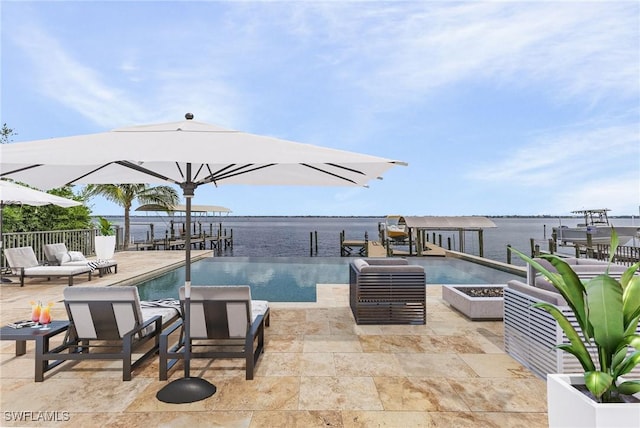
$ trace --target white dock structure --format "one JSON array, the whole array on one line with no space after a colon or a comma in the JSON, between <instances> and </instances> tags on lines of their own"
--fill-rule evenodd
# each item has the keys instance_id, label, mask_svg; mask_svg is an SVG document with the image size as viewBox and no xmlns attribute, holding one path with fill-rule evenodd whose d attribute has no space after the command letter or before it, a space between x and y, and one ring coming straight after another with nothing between
<instances>
[{"instance_id":1,"label":"white dock structure","mask_svg":"<svg viewBox=\"0 0 640 428\"><path fill-rule=\"evenodd\" d=\"M497 227L493 221L486 217L480 216L403 216L403 219L409 232L407 242L401 243L408 246L409 251L393 251L396 255L423 256L444 256L446 252L442 244L434 242L436 233L440 231L454 232L458 232L459 252L465 252L465 241L464 237L466 232L478 232L479 256L483 257L483 230L487 228L493 228ZM385 239L385 245L390 246L392 250L394 245L399 244L393 240ZM433 233L433 239L429 242L428 235L429 231Z\"/></svg>"}]
</instances>

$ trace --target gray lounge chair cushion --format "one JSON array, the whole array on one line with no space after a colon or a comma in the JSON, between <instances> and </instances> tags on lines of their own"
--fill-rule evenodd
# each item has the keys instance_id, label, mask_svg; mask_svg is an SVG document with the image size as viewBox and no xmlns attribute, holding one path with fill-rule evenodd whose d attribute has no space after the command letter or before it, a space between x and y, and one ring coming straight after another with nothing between
<instances>
[{"instance_id":1,"label":"gray lounge chair cushion","mask_svg":"<svg viewBox=\"0 0 640 428\"><path fill-rule=\"evenodd\" d=\"M118 332L121 337L135 327L137 318L142 323L157 315L162 316L163 325L177 316L176 310L168 307L146 307L142 308L137 287L133 286L112 286L110 287L68 287L63 290L65 302L77 302L96 301L119 302L113 304ZM87 304L80 303L69 306L76 329L80 338L96 338L96 331L94 327L94 322ZM153 331L154 324L143 330L143 336Z\"/></svg>"},{"instance_id":2,"label":"gray lounge chair cushion","mask_svg":"<svg viewBox=\"0 0 640 428\"><path fill-rule=\"evenodd\" d=\"M33 247L18 247L16 248L8 248L4 250L5 256L10 267L14 268L18 268L22 267L26 268L39 266L39 263L32 248ZM18 274L19 272L13 272Z\"/></svg>"},{"instance_id":3,"label":"gray lounge chair cushion","mask_svg":"<svg viewBox=\"0 0 640 428\"><path fill-rule=\"evenodd\" d=\"M40 266L28 268L24 269L24 274L26 277L33 276L44 276L48 277L67 276L72 276L84 273L90 272L91 268L85 264L86 265L80 266Z\"/></svg>"},{"instance_id":4,"label":"gray lounge chair cushion","mask_svg":"<svg viewBox=\"0 0 640 428\"><path fill-rule=\"evenodd\" d=\"M63 243L57 243L53 244L47 244L43 247L45 255L47 259L48 264L52 265L59 264L63 254L68 252L66 245Z\"/></svg>"},{"instance_id":5,"label":"gray lounge chair cushion","mask_svg":"<svg viewBox=\"0 0 640 428\"><path fill-rule=\"evenodd\" d=\"M540 300L553 304L557 306L568 306L566 301L560 293L546 290L536 287L531 286L517 280L508 281L507 286L512 289Z\"/></svg>"},{"instance_id":6,"label":"gray lounge chair cushion","mask_svg":"<svg viewBox=\"0 0 640 428\"><path fill-rule=\"evenodd\" d=\"M88 272L92 269L85 263L80 266L40 266L33 250L32 247L19 247L15 248L8 248L4 250L4 254L13 274L20 275L20 268L24 268L24 276L45 276L49 277L64 276L70 276Z\"/></svg>"},{"instance_id":7,"label":"gray lounge chair cushion","mask_svg":"<svg viewBox=\"0 0 640 428\"><path fill-rule=\"evenodd\" d=\"M424 268L419 265L410 265L406 259L394 258L372 258L368 259L356 259L351 262L355 269L360 272L367 273L382 273L405 272L423 272Z\"/></svg>"},{"instance_id":8,"label":"gray lounge chair cushion","mask_svg":"<svg viewBox=\"0 0 640 428\"><path fill-rule=\"evenodd\" d=\"M268 301L251 300L251 291L249 286L243 285L238 286L191 286L191 301L204 300L227 300L238 301L227 303L227 319L230 337L245 338L248 324L253 323L258 316L265 314L269 307ZM206 327L204 308L202 304L196 303L191 304L190 330L192 338L205 338L209 337ZM243 302L248 302L252 320L247 320L246 304ZM183 286L179 291L180 300L184 300L185 296L185 291Z\"/></svg>"},{"instance_id":9,"label":"gray lounge chair cushion","mask_svg":"<svg viewBox=\"0 0 640 428\"><path fill-rule=\"evenodd\" d=\"M63 243L56 243L54 244L46 244L44 247L44 251L49 265L72 266L89 266L93 270L99 267L107 267L114 266L118 263L113 259L103 260L87 259L80 251L68 251L66 245Z\"/></svg>"}]
</instances>

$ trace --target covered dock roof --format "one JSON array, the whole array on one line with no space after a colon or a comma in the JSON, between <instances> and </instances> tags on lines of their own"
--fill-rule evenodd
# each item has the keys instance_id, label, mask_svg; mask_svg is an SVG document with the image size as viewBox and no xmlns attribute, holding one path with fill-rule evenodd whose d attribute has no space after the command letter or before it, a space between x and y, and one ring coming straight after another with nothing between
<instances>
[{"instance_id":1,"label":"covered dock roof","mask_svg":"<svg viewBox=\"0 0 640 428\"><path fill-rule=\"evenodd\" d=\"M399 219L399 223L404 222L409 232L409 238L410 256L413 252L413 247L415 243L417 255L422 255L423 248L428 240L427 231L458 231L459 236L458 240L460 253L465 251L465 240L464 236L466 232L476 232L478 236L480 257L483 257L483 230L486 228L495 228L497 227L493 221L486 217L480 216L404 216ZM436 240L434 232L433 241Z\"/></svg>"},{"instance_id":2,"label":"covered dock roof","mask_svg":"<svg viewBox=\"0 0 640 428\"><path fill-rule=\"evenodd\" d=\"M493 228L497 227L493 221L486 217L478 216L404 216L406 227L414 229L445 230L457 230L461 229L470 230L475 230L487 228Z\"/></svg>"},{"instance_id":3,"label":"covered dock roof","mask_svg":"<svg viewBox=\"0 0 640 428\"><path fill-rule=\"evenodd\" d=\"M178 213L182 213L186 212L186 205L182 204L175 205L172 209L168 210L160 205L156 204L145 204L147 205L142 205L134 211L155 212L168 212L169 214ZM233 212L229 208L221 206L209 205L203 205L191 204L191 212L194 213L228 213L226 214Z\"/></svg>"}]
</instances>

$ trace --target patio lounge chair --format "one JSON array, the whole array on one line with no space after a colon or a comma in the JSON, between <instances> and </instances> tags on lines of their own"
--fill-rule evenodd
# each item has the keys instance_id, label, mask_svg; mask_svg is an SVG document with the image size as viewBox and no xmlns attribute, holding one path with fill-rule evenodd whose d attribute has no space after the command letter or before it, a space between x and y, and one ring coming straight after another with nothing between
<instances>
[{"instance_id":1,"label":"patio lounge chair","mask_svg":"<svg viewBox=\"0 0 640 428\"><path fill-rule=\"evenodd\" d=\"M51 351L45 350L41 358L46 362L50 360L123 360L122 377L125 382L131 380L132 370L158 351L159 337L163 326L172 322L179 317L179 307L142 307L137 287L133 286L112 286L110 287L74 287L64 289L64 302L70 322L68 334L62 345ZM134 352L138 357L134 361ZM151 342L152 346L144 346Z\"/></svg>"},{"instance_id":2,"label":"patio lounge chair","mask_svg":"<svg viewBox=\"0 0 640 428\"><path fill-rule=\"evenodd\" d=\"M45 277L50 280L53 277L68 277L68 285L72 287L74 277L81 274L88 274L88 280L91 281L92 270L88 265L78 266L41 266L36 257L32 247L18 247L16 248L8 248L4 250L5 257L12 273L20 277L20 286L24 287L24 279L27 277Z\"/></svg>"},{"instance_id":3,"label":"patio lounge chair","mask_svg":"<svg viewBox=\"0 0 640 428\"><path fill-rule=\"evenodd\" d=\"M43 248L49 266L88 266L93 270L97 269L100 277L106 272L110 272L112 267L117 274L117 263L115 259L99 260L88 260L81 252L75 251L69 251L64 243L57 243L53 244L46 244Z\"/></svg>"},{"instance_id":4,"label":"patio lounge chair","mask_svg":"<svg viewBox=\"0 0 640 428\"><path fill-rule=\"evenodd\" d=\"M191 286L190 328L191 358L246 358L246 380L253 379L255 367L264 348L264 327L269 325L270 313L267 301L251 300L250 286ZM160 338L160 365L159 376L160 380L167 380L168 372L179 359L184 359L184 326L181 320L164 330ZM169 335L181 327L178 343L169 348ZM184 286L180 290L181 302L184 306Z\"/></svg>"}]
</instances>

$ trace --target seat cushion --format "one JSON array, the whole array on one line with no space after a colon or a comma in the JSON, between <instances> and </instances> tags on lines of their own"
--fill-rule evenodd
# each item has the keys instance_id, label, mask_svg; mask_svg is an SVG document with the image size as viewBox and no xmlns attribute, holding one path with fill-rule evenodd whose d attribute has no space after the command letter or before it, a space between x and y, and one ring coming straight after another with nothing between
<instances>
[{"instance_id":1,"label":"seat cushion","mask_svg":"<svg viewBox=\"0 0 640 428\"><path fill-rule=\"evenodd\" d=\"M47 244L43 247L45 255L47 259L47 262L51 265L59 264L63 253L67 253L68 249L64 243L56 243L52 244Z\"/></svg>"},{"instance_id":2,"label":"seat cushion","mask_svg":"<svg viewBox=\"0 0 640 428\"><path fill-rule=\"evenodd\" d=\"M18 247L16 248L10 248L4 249L4 253L8 264L11 268L18 268L22 267L26 268L39 266L39 263L32 248L33 247ZM20 273L16 272L14 269L14 273Z\"/></svg>"},{"instance_id":3,"label":"seat cushion","mask_svg":"<svg viewBox=\"0 0 640 428\"><path fill-rule=\"evenodd\" d=\"M267 311L269 308L269 302L264 300L252 300L251 302L252 314L252 323L256 318L261 315L265 315Z\"/></svg>"},{"instance_id":4,"label":"seat cushion","mask_svg":"<svg viewBox=\"0 0 640 428\"><path fill-rule=\"evenodd\" d=\"M58 276L69 276L81 274L90 272L92 270L87 266L85 262L82 266L41 266L31 267L24 269L24 276L49 276L53 277Z\"/></svg>"},{"instance_id":5,"label":"seat cushion","mask_svg":"<svg viewBox=\"0 0 640 428\"><path fill-rule=\"evenodd\" d=\"M92 332L91 319L84 303L73 304L73 302L99 301L116 302L113 307L116 312L117 326L118 331L121 337L135 327L135 322L136 316L140 321L144 320L141 309L139 295L137 287L133 286L112 286L110 287L68 287L63 290L65 302L69 304L76 328L81 337L91 338ZM81 316L80 320L76 320L76 315ZM85 268L90 269L87 265Z\"/></svg>"},{"instance_id":6,"label":"seat cushion","mask_svg":"<svg viewBox=\"0 0 640 428\"><path fill-rule=\"evenodd\" d=\"M227 312L229 333L231 337L244 337L246 333L248 320L246 307L244 302L248 302L251 316L251 324L260 315L264 315L268 308L268 301L251 300L251 288L247 285L242 285L226 286L216 285L214 286L191 286L191 301L232 301L227 303ZM191 312L192 321L190 330L193 338L207 338L208 334L205 320L206 316L204 312L204 308L202 304L193 304ZM185 296L185 288L181 287L179 291L180 300L184 300Z\"/></svg>"}]
</instances>

